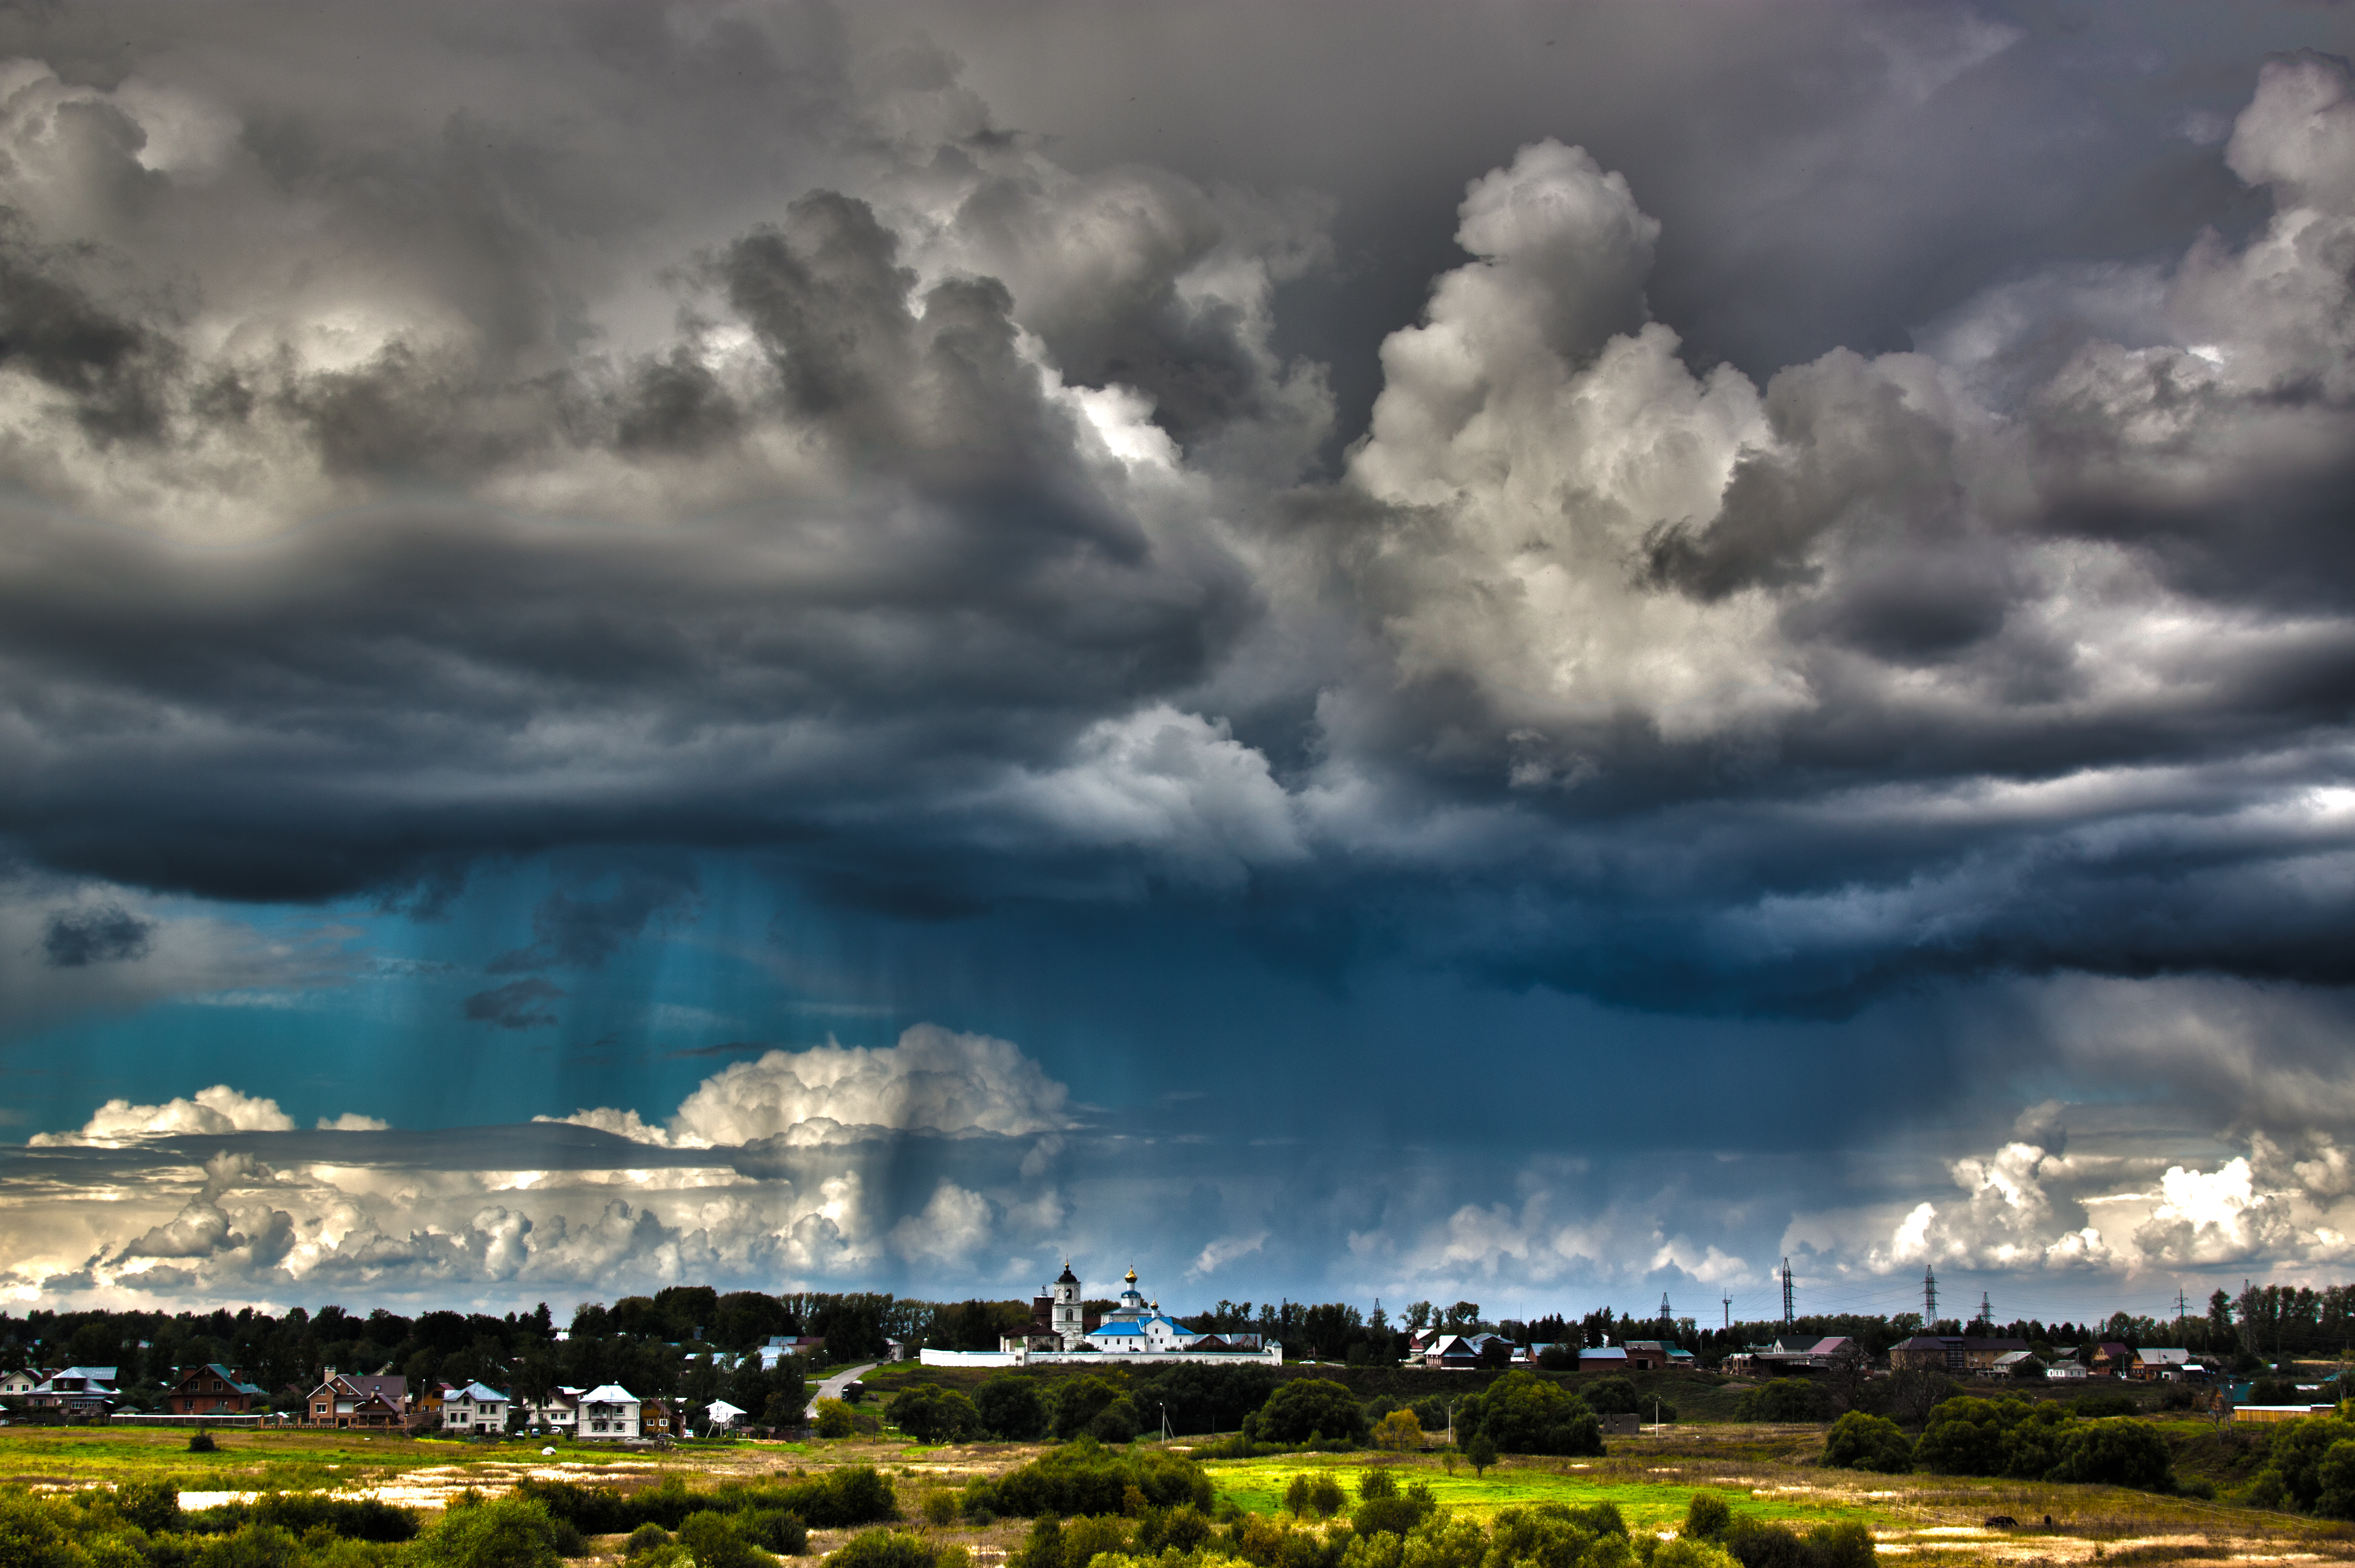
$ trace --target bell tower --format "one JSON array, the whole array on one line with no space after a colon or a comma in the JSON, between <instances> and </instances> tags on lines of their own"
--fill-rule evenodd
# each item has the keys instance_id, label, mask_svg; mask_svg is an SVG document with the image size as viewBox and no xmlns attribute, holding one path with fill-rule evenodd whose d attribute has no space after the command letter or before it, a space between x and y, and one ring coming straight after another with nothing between
<instances>
[{"instance_id":1,"label":"bell tower","mask_svg":"<svg viewBox=\"0 0 2355 1568\"><path fill-rule=\"evenodd\" d=\"M1077 1350L1084 1341L1085 1334L1080 1282L1066 1259L1062 1273L1052 1284L1052 1327L1066 1350Z\"/></svg>"}]
</instances>

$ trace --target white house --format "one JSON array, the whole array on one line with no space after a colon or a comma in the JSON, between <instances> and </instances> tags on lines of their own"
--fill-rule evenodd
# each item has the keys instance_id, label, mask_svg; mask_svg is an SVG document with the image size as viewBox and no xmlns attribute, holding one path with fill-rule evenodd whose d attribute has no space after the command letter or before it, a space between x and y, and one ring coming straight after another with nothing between
<instances>
[{"instance_id":1,"label":"white house","mask_svg":"<svg viewBox=\"0 0 2355 1568\"><path fill-rule=\"evenodd\" d=\"M70 1367L53 1372L28 1391L27 1401L35 1408L60 1409L74 1413L92 1414L108 1413L118 1396L114 1385L117 1369L113 1367Z\"/></svg>"},{"instance_id":2,"label":"white house","mask_svg":"<svg viewBox=\"0 0 2355 1568\"><path fill-rule=\"evenodd\" d=\"M476 1381L459 1388L445 1390L442 1403L443 1432L474 1435L494 1435L505 1432L510 1401L507 1395Z\"/></svg>"},{"instance_id":3,"label":"white house","mask_svg":"<svg viewBox=\"0 0 2355 1568\"><path fill-rule=\"evenodd\" d=\"M577 1430L581 1389L559 1386L549 1391L541 1401L526 1403L524 1406L526 1422L530 1427L558 1434L570 1434Z\"/></svg>"},{"instance_id":4,"label":"white house","mask_svg":"<svg viewBox=\"0 0 2355 1568\"><path fill-rule=\"evenodd\" d=\"M723 1400L715 1400L707 1408L707 1426L711 1431L718 1432L732 1430L749 1413Z\"/></svg>"},{"instance_id":5,"label":"white house","mask_svg":"<svg viewBox=\"0 0 2355 1568\"><path fill-rule=\"evenodd\" d=\"M8 1371L0 1376L0 1397L27 1395L45 1380L48 1374L40 1370L21 1369Z\"/></svg>"},{"instance_id":6,"label":"white house","mask_svg":"<svg viewBox=\"0 0 2355 1568\"><path fill-rule=\"evenodd\" d=\"M606 1383L580 1395L577 1436L585 1439L636 1438L641 1435L641 1401L620 1385Z\"/></svg>"}]
</instances>

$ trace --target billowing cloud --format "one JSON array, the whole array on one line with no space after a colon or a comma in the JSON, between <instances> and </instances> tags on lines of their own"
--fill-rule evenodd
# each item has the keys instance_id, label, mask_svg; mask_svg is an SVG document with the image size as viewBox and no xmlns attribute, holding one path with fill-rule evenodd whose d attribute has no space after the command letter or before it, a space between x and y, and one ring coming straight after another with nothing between
<instances>
[{"instance_id":1,"label":"billowing cloud","mask_svg":"<svg viewBox=\"0 0 2355 1568\"><path fill-rule=\"evenodd\" d=\"M918 1023L902 1032L897 1045L876 1049L828 1046L766 1052L754 1061L736 1063L706 1080L680 1105L665 1128L649 1127L634 1111L583 1110L566 1119L645 1140L692 1147L759 1144L773 1140L792 1147L880 1131L1016 1136L1071 1126L1067 1088L1046 1076L1036 1061L1007 1040Z\"/></svg>"},{"instance_id":2,"label":"billowing cloud","mask_svg":"<svg viewBox=\"0 0 2355 1568\"><path fill-rule=\"evenodd\" d=\"M78 1133L36 1134L30 1141L36 1147L74 1143L114 1145L146 1136L187 1133L218 1134L235 1131L290 1129L296 1125L272 1099L251 1097L226 1084L216 1084L184 1098L176 1098L159 1104L135 1104L122 1099L111 1100L98 1109Z\"/></svg>"}]
</instances>

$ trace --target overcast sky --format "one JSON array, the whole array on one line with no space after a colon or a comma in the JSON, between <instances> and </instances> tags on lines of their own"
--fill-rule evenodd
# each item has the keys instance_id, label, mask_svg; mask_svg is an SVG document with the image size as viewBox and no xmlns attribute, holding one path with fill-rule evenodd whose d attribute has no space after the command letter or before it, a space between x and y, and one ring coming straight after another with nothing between
<instances>
[{"instance_id":1,"label":"overcast sky","mask_svg":"<svg viewBox=\"0 0 2355 1568\"><path fill-rule=\"evenodd\" d=\"M2004 1317L2158 1310L2244 1275L2320 1282L2355 1272L2355 12L2333 4L172 4L0 12L0 1298L18 1303L573 1303L672 1283L1027 1296L1068 1255L1100 1285L1133 1263L1166 1306L1305 1298L1771 1316L1786 1255L1808 1309L1904 1310L1925 1268Z\"/></svg>"}]
</instances>

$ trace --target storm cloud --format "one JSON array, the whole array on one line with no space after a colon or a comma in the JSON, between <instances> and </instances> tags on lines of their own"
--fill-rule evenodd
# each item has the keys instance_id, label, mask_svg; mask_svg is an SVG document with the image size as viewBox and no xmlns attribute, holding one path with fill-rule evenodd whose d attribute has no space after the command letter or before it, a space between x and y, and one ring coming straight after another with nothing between
<instances>
[{"instance_id":1,"label":"storm cloud","mask_svg":"<svg viewBox=\"0 0 2355 1568\"><path fill-rule=\"evenodd\" d=\"M936 1173L850 1227L792 1153L892 1134L1064 1136L1082 1120L1011 1036L1057 1010L1067 973L890 979L896 943L990 922L1140 922L1174 954L1214 941L1337 997L1379 966L1652 1014L1849 1026L1933 995L1973 1017L2007 987L2199 983L2334 995L2350 980L2355 703L2355 93L2335 12L2270 17L2245 53L2120 22L2082 46L2042 12L1785 5L1762 20L1670 5L1642 25L1590 7L1496 6L1435 53L1417 8L1370 7L1358 86L1263 85L1222 123L1201 38L1165 40L1196 101L1113 110L935 8L730 7L112 8L0 19L0 844L53 903L26 958L91 976L153 968L193 909L333 923L295 995L377 983L353 933L378 917L481 932L413 976L417 1017L515 1052L575 1051L575 1029L732 1028L754 1002L655 997L659 966L751 965L774 994L917 1022L883 993L990 998L893 1042L730 1067L659 1125L617 1093L574 1115L652 1147L709 1141L793 1189L796 1268L962 1262L1024 1201L970 1170ZM2335 1191L2269 1200L2355 1135L2355 1107L2299 1125L2254 1111L2171 1165L2088 1165L1991 1104L1911 1202L1820 1226L1826 1266L2117 1266L2326 1253ZM1760 1241L1637 1220L1639 1198L1524 1174L1525 1195L1352 1221L1360 1255L1588 1267L1607 1232L1686 1280L1733 1278ZM216 1181L70 1266L243 1255L260 1277L302 1255L303 1211ZM1160 24L1048 5L1007 7L1007 25L1124 73ZM895 935L826 970L748 902L748 880ZM1247 1257L1263 1214L1206 1205L1189 1257ZM1416 146L1356 101L1424 59ZM915 1115L987 1077L1027 1086L968 1125ZM502 1220L420 1267L532 1253ZM1252 81L1316 31L1203 7L1266 37ZM2131 1231L2084 1218L2132 1180L2156 1193ZM1326 97L1331 141L1265 133ZM645 1208L565 1223L636 1235ZM2098 116L2083 83L2116 76L2122 109Z\"/></svg>"}]
</instances>

